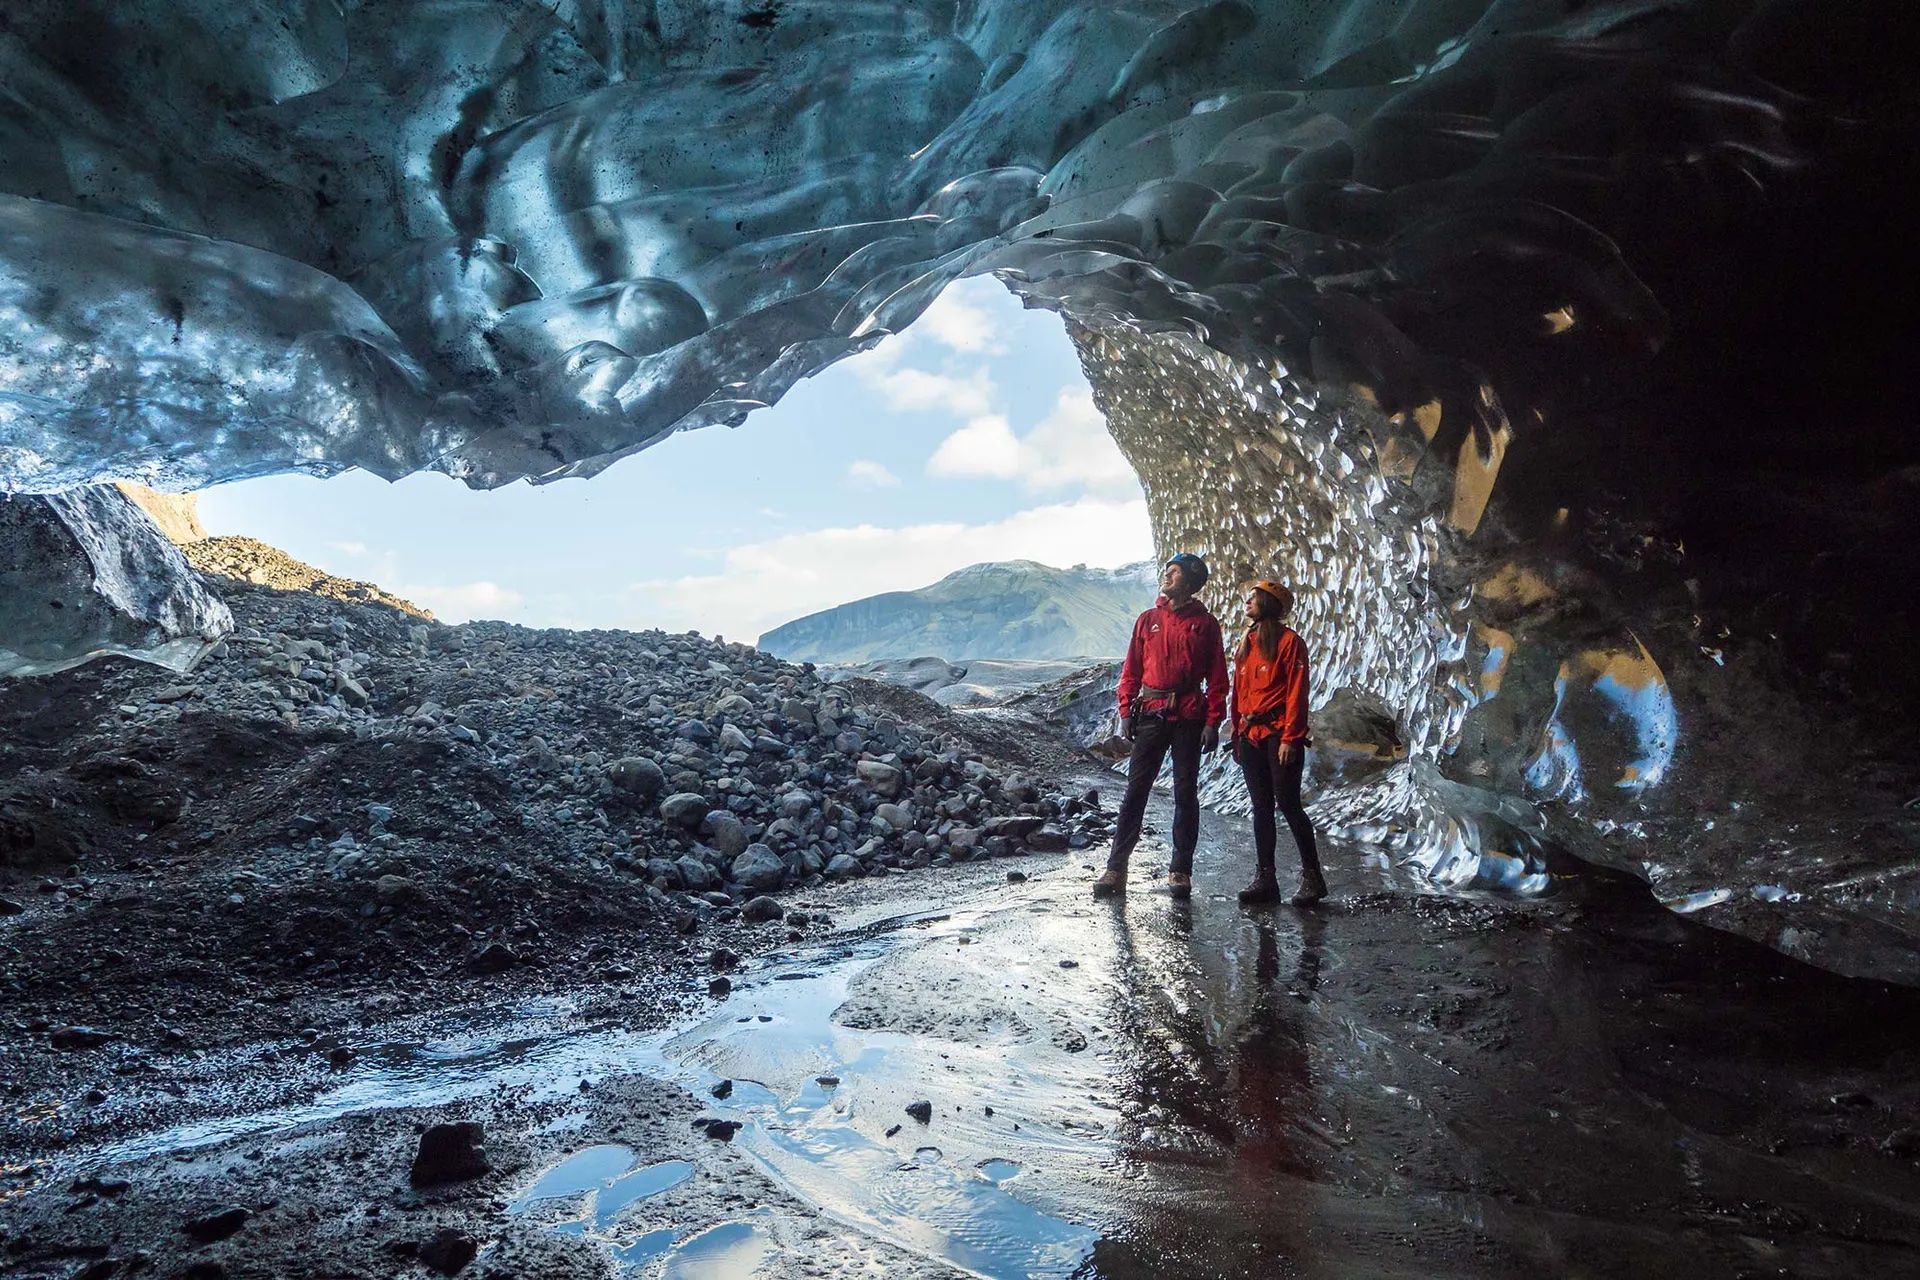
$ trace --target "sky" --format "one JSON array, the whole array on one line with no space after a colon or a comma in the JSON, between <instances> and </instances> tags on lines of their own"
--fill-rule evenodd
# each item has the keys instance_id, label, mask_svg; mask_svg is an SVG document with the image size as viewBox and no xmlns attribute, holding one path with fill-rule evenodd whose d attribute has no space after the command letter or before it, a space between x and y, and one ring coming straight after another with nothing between
<instances>
[{"instance_id":1,"label":"sky","mask_svg":"<svg viewBox=\"0 0 1920 1280\"><path fill-rule=\"evenodd\" d=\"M536 626L687 630L749 641L785 621L869 594L922 587L969 563L1022 558L1060 566L1116 567L1154 554L1139 482L1107 434L1058 316L1026 309L996 281L981 277L952 285L910 329L805 381L737 428L713 427L677 434L589 479L476 491L435 472L390 483L358 470L327 480L295 475L240 482L201 491L199 513L209 533L254 536L338 576L371 581L452 621L495 618Z\"/></svg>"}]
</instances>

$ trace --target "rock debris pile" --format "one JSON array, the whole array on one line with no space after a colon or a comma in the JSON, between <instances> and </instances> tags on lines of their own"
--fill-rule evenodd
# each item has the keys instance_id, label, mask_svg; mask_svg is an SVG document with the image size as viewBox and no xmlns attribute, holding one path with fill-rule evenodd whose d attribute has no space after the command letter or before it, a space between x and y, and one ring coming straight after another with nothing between
<instances>
[{"instance_id":1,"label":"rock debris pile","mask_svg":"<svg viewBox=\"0 0 1920 1280\"><path fill-rule=\"evenodd\" d=\"M704 929L764 946L829 921L781 894L827 883L992 858L1084 848L1109 829L1094 797L1064 795L1044 781L1073 757L1002 719L978 724L907 692L863 681L833 683L746 646L686 634L546 631L493 622L443 626L388 607L220 580L236 619L235 633L189 676L118 661L0 686L0 897L17 920L0 944L9 989L35 1030L189 1016L197 1000L214 1010L266 982L481 976L586 957L599 977L652 977Z\"/></svg>"}]
</instances>

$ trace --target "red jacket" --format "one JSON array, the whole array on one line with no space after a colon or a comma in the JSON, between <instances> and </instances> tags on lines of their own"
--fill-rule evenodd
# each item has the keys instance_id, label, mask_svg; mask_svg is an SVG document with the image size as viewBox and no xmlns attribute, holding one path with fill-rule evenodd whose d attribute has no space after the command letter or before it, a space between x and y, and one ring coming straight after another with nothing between
<instances>
[{"instance_id":1,"label":"red jacket","mask_svg":"<svg viewBox=\"0 0 1920 1280\"><path fill-rule=\"evenodd\" d=\"M1203 720L1212 727L1225 719L1227 673L1221 629L1216 619L1198 600L1190 599L1176 610L1162 595L1153 607L1137 617L1117 688L1119 714L1122 720L1137 712L1155 712L1167 706L1167 699L1141 695L1142 686L1176 692L1167 718L1179 720Z\"/></svg>"},{"instance_id":2,"label":"red jacket","mask_svg":"<svg viewBox=\"0 0 1920 1280\"><path fill-rule=\"evenodd\" d=\"M1282 742L1306 744L1309 740L1308 718L1309 678L1307 650L1298 634L1283 625L1274 660L1268 661L1256 642L1248 644L1236 658L1229 727L1232 735L1257 744L1277 734ZM1260 716L1263 723L1241 726L1249 716Z\"/></svg>"}]
</instances>

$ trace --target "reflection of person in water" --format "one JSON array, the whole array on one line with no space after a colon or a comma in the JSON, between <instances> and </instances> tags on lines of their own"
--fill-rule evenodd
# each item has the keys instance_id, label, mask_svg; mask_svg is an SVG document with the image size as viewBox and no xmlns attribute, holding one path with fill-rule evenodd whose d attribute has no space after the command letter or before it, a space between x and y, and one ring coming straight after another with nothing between
<instances>
[{"instance_id":1,"label":"reflection of person in water","mask_svg":"<svg viewBox=\"0 0 1920 1280\"><path fill-rule=\"evenodd\" d=\"M1252 922L1257 932L1255 972L1257 993L1231 1052L1234 1106L1240 1139L1236 1144L1235 1161L1241 1176L1259 1184L1272 1172L1311 1177L1312 1166L1299 1144L1304 1122L1310 1115L1313 1092L1310 1081L1305 1011L1319 985L1324 919L1310 912L1301 918L1300 948L1290 977L1282 982L1279 932L1271 916L1263 915Z\"/></svg>"},{"instance_id":2,"label":"reflection of person in water","mask_svg":"<svg viewBox=\"0 0 1920 1280\"><path fill-rule=\"evenodd\" d=\"M1320 1200L1301 1185L1325 1175L1318 1140L1322 1100L1311 1077L1312 1002L1319 985L1325 919L1312 912L1298 916L1297 955L1292 916L1209 914L1196 923L1187 910L1170 911L1165 935L1115 915L1115 983L1110 1025L1126 1038L1126 1068L1119 1074L1122 1151L1153 1169L1134 1229L1096 1245L1092 1273L1127 1280L1169 1274L1276 1275L1275 1258L1304 1257L1319 1244Z\"/></svg>"}]
</instances>

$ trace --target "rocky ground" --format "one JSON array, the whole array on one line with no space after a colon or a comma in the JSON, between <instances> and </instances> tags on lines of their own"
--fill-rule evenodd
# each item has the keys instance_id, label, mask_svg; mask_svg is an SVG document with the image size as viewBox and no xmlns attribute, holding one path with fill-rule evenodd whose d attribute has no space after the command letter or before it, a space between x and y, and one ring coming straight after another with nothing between
<instances>
[{"instance_id":1,"label":"rocky ground","mask_svg":"<svg viewBox=\"0 0 1920 1280\"><path fill-rule=\"evenodd\" d=\"M1071 749L1000 722L974 724L908 692L869 682L824 683L808 668L686 634L542 631L491 622L447 627L412 615L374 590L278 590L243 579L288 580L289 558L243 539L196 557L234 575L213 580L236 614L236 633L188 676L120 660L0 686L1 1082L13 1100L106 1095L149 1078L153 1055L265 1041L302 1060L338 1067L353 1057L351 1025L592 976L628 986L635 1025L673 1017L689 998L662 975L709 974L708 955L749 954L829 928L831 919L803 905L826 884L1089 845L1109 821L1094 804L1043 782L1073 760ZM98 1136L83 1104L50 1125L10 1107L0 1117L0 1145L18 1159Z\"/></svg>"},{"instance_id":2,"label":"rocky ground","mask_svg":"<svg viewBox=\"0 0 1920 1280\"><path fill-rule=\"evenodd\" d=\"M845 681L696 636L439 625L341 584L285 591L305 568L270 550L228 545L221 588L240 630L187 677L116 660L0 689L0 1276L37 1280L432 1277L562 1280L761 1276L1542 1276L1920 1274L1920 1114L1912 990L1834 976L1660 909L1637 881L1570 871L1539 897L1440 893L1372 848L1325 841L1333 899L1315 911L1240 908L1250 835L1237 818L1206 814L1193 903L1142 893L1164 867L1153 813L1126 901L1089 900L1118 778L1077 745L1098 739L1112 671L1086 671L1012 705L959 714L888 683ZM1332 757L1380 762L1396 754L1366 707L1320 721Z\"/></svg>"}]
</instances>

